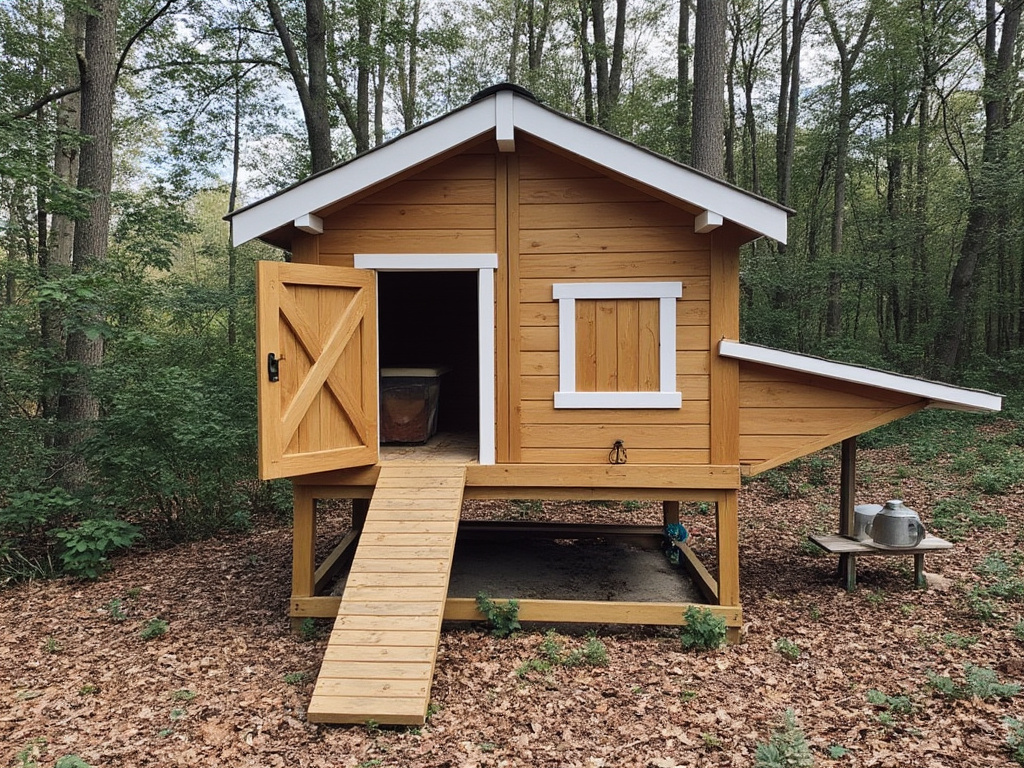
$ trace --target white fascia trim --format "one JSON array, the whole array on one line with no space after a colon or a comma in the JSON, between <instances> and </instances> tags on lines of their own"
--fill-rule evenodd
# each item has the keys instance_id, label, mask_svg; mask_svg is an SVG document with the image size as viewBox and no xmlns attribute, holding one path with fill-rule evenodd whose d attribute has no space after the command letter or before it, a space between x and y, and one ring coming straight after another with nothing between
<instances>
[{"instance_id":1,"label":"white fascia trim","mask_svg":"<svg viewBox=\"0 0 1024 768\"><path fill-rule=\"evenodd\" d=\"M603 132L564 118L522 97L517 97L514 117L516 127L524 131L628 178L634 179L678 199L707 210L725 212L729 220L784 244L787 240L788 213L765 201L650 153Z\"/></svg>"},{"instance_id":2,"label":"white fascia trim","mask_svg":"<svg viewBox=\"0 0 1024 768\"><path fill-rule=\"evenodd\" d=\"M565 392L559 391L554 394L554 408L562 409L679 409L681 405L681 393L677 392Z\"/></svg>"},{"instance_id":3,"label":"white fascia trim","mask_svg":"<svg viewBox=\"0 0 1024 768\"><path fill-rule=\"evenodd\" d=\"M457 146L493 130L495 126L495 108L488 98L410 133L394 143L357 157L348 163L326 172L236 214L232 218L233 245L237 246L292 222L299 217L337 202L429 160Z\"/></svg>"},{"instance_id":4,"label":"white fascia trim","mask_svg":"<svg viewBox=\"0 0 1024 768\"><path fill-rule=\"evenodd\" d=\"M422 253L418 254L354 254L354 267L384 271L471 271L486 269L496 269L498 265L497 253Z\"/></svg>"},{"instance_id":5,"label":"white fascia trim","mask_svg":"<svg viewBox=\"0 0 1024 768\"><path fill-rule=\"evenodd\" d=\"M724 339L719 342L719 352L721 356L817 375L841 381L859 384L902 393L932 400L937 405L967 410L995 412L1001 410L1002 396L991 393L954 386L817 358L755 345L750 345Z\"/></svg>"},{"instance_id":6,"label":"white fascia trim","mask_svg":"<svg viewBox=\"0 0 1024 768\"><path fill-rule=\"evenodd\" d=\"M499 91L495 96L495 137L499 151L505 153L515 151L515 130L514 115L515 95L510 91Z\"/></svg>"},{"instance_id":7,"label":"white fascia trim","mask_svg":"<svg viewBox=\"0 0 1024 768\"><path fill-rule=\"evenodd\" d=\"M553 298L557 300L564 299L623 299L680 298L682 294L682 282L590 282L588 283L554 283L553 288Z\"/></svg>"}]
</instances>

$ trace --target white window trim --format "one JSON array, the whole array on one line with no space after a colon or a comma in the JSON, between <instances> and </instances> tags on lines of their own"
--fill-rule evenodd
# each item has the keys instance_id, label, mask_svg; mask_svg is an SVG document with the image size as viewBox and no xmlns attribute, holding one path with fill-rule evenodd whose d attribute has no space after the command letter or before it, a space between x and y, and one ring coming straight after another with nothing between
<instances>
[{"instance_id":1,"label":"white window trim","mask_svg":"<svg viewBox=\"0 0 1024 768\"><path fill-rule=\"evenodd\" d=\"M554 396L554 408L559 409L641 409L679 409L682 403L681 393L676 390L676 300L682 296L682 282L603 282L599 283L557 283L553 285L553 298L559 302L559 389ZM577 299L659 299L659 392L576 392L576 321L575 303Z\"/></svg>"},{"instance_id":2,"label":"white window trim","mask_svg":"<svg viewBox=\"0 0 1024 768\"><path fill-rule=\"evenodd\" d=\"M495 340L496 330L494 306L495 296L494 275L498 262L497 254L354 254L354 267L382 271L476 271L478 275L478 308L479 453L478 460L480 465L495 465L496 458L495 357Z\"/></svg>"}]
</instances>

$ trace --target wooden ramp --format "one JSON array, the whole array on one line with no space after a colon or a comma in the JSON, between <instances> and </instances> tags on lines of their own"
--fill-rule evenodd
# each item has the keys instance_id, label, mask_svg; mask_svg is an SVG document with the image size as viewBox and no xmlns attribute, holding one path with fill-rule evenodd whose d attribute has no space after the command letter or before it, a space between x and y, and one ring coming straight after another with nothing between
<instances>
[{"instance_id":1,"label":"wooden ramp","mask_svg":"<svg viewBox=\"0 0 1024 768\"><path fill-rule=\"evenodd\" d=\"M396 464L382 466L308 711L310 722L341 723L424 724L426 715L465 482L465 466Z\"/></svg>"}]
</instances>

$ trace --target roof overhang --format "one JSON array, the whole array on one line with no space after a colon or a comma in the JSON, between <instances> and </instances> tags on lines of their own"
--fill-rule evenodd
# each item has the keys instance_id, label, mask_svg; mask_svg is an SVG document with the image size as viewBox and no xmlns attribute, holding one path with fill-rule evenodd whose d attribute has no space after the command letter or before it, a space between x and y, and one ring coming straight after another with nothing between
<instances>
[{"instance_id":1,"label":"roof overhang","mask_svg":"<svg viewBox=\"0 0 1024 768\"><path fill-rule=\"evenodd\" d=\"M317 214L330 206L372 188L491 133L501 152L514 151L516 135L519 131L553 145L589 163L645 185L661 195L699 209L697 231L709 232L727 221L785 244L789 210L772 202L711 177L544 106L515 87L498 87L486 96L338 166L322 172L265 199L229 214L235 246L289 226L308 232L319 221Z\"/></svg>"},{"instance_id":2,"label":"roof overhang","mask_svg":"<svg viewBox=\"0 0 1024 768\"><path fill-rule=\"evenodd\" d=\"M767 347L722 339L719 343L719 352L721 356L814 375L919 397L929 401L929 407L933 407L978 412L996 412L1001 410L1002 396L984 391L964 388L860 366L841 363L817 357L788 352Z\"/></svg>"}]
</instances>

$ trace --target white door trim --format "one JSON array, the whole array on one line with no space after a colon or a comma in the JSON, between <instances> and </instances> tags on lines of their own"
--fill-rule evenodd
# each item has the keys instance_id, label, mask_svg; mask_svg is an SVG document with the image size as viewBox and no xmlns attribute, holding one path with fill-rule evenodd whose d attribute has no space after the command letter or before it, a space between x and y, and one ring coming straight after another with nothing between
<instances>
[{"instance_id":1,"label":"white door trim","mask_svg":"<svg viewBox=\"0 0 1024 768\"><path fill-rule=\"evenodd\" d=\"M478 275L478 306L479 450L478 462L482 465L494 465L496 460L495 357L496 339L494 274L498 264L497 253L469 254L354 254L354 264L356 268L384 271L476 271Z\"/></svg>"}]
</instances>

